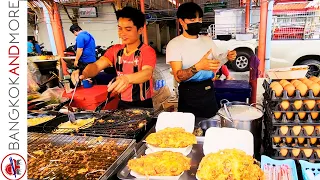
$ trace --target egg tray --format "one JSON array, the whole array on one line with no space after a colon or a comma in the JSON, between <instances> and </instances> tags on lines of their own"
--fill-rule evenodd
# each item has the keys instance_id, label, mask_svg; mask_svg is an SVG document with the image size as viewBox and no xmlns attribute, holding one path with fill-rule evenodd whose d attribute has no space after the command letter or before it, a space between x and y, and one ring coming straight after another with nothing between
<instances>
[{"instance_id":1,"label":"egg tray","mask_svg":"<svg viewBox=\"0 0 320 180\"><path fill-rule=\"evenodd\" d=\"M270 109L274 111L281 112L313 112L320 112L320 101L318 104L317 101L312 109L309 109L307 105L304 101L302 101L302 105L300 109L296 109L294 103L294 101L289 101L289 107L287 109L283 109L283 107L281 105L282 102L272 102L264 101L267 103L265 103L268 107Z\"/></svg>"},{"instance_id":2,"label":"egg tray","mask_svg":"<svg viewBox=\"0 0 320 180\"><path fill-rule=\"evenodd\" d=\"M268 108L266 108L265 114L266 112L265 121L269 121L270 126L281 126L286 125L290 126L295 125L316 125L314 126L320 125L320 113L319 113L317 118L316 119L312 119L311 113L306 113L305 117L302 119L299 118L298 112L294 112L294 114L292 118L290 119L287 118L286 113L283 113L279 119L276 119L274 115L274 112Z\"/></svg>"},{"instance_id":3,"label":"egg tray","mask_svg":"<svg viewBox=\"0 0 320 180\"><path fill-rule=\"evenodd\" d=\"M299 156L294 156L292 152L292 149L288 149L288 154L287 152L286 156L282 156L280 152L281 149L279 148L280 149L276 149L273 156L272 157L272 158L280 160L291 159L298 160L302 160L313 161L317 162L320 161L320 154L319 154L316 152L314 150L310 157L307 157L303 151L301 150L298 155Z\"/></svg>"},{"instance_id":4,"label":"egg tray","mask_svg":"<svg viewBox=\"0 0 320 180\"><path fill-rule=\"evenodd\" d=\"M292 141L289 143L286 142L286 138L290 138L288 137L281 137L280 140L281 141L277 143L272 140L273 145L273 149L284 148L290 148L303 149L307 148L312 149L318 149L320 150L319 144L320 140L320 136L313 145L312 143L311 145L311 139L309 138L305 138L303 142L301 143L298 142L298 138L292 138Z\"/></svg>"},{"instance_id":5,"label":"egg tray","mask_svg":"<svg viewBox=\"0 0 320 180\"><path fill-rule=\"evenodd\" d=\"M298 135L295 135L293 130L293 126L289 126L288 128L288 132L285 134L284 135L281 131L281 126L274 126L272 132L272 136L283 137L287 137L300 138L320 138L320 124L318 128L314 127L314 128L313 132L309 135L308 134L306 130L305 130L303 126L302 126L300 131Z\"/></svg>"},{"instance_id":6,"label":"egg tray","mask_svg":"<svg viewBox=\"0 0 320 180\"><path fill-rule=\"evenodd\" d=\"M302 96L300 92L300 90L295 90L293 96L290 97L288 94L289 93L285 90L283 90L282 95L279 97L277 97L275 91L270 88L270 84L265 80L263 83L263 86L265 90L265 98L266 98L271 101L275 101L290 100L319 100L320 98L320 94L319 92L317 96L314 96L313 92L310 88L307 92L305 96Z\"/></svg>"}]
</instances>

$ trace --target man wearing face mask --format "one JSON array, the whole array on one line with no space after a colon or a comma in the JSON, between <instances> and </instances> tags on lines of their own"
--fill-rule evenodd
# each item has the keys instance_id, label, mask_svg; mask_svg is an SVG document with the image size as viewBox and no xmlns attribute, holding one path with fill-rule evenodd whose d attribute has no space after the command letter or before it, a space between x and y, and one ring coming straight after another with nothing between
<instances>
[{"instance_id":1,"label":"man wearing face mask","mask_svg":"<svg viewBox=\"0 0 320 180\"><path fill-rule=\"evenodd\" d=\"M218 110L212 79L214 77L214 73L225 63L229 60L234 60L236 56L235 50L227 53L220 53L217 47L210 37L198 35L202 27L202 22L203 12L200 6L192 2L188 2L179 6L177 13L177 17L183 30L183 33L169 42L166 49L166 60L171 66L175 78L179 85L178 92L179 90L178 109L179 112L191 112L197 117L209 118L214 116Z\"/></svg>"}]
</instances>

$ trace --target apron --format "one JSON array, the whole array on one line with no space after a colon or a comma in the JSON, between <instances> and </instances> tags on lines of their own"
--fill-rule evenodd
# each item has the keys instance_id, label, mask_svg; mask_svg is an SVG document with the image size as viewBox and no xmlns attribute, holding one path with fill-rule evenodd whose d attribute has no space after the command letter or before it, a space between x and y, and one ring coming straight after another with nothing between
<instances>
[{"instance_id":1,"label":"apron","mask_svg":"<svg viewBox=\"0 0 320 180\"><path fill-rule=\"evenodd\" d=\"M178 111L181 112L188 112L192 113L196 116L194 117L206 118L210 118L214 116L215 116L218 111L218 106L216 100L214 88L214 85L211 79L199 82L182 82L180 83L178 88L179 92L178 107Z\"/></svg>"},{"instance_id":2,"label":"apron","mask_svg":"<svg viewBox=\"0 0 320 180\"><path fill-rule=\"evenodd\" d=\"M153 108L152 98L146 99L143 101L140 100L140 85L138 84L133 84L133 89L137 90L135 91L137 92L132 92L132 97L133 101L132 102L124 101L120 100L118 105L118 109L138 108ZM123 73L123 65L122 58L121 58L124 52L124 49L120 49L117 53L115 64L115 69L118 75ZM140 48L142 47L143 43L141 42L134 54L134 59L139 59L141 53ZM135 73L139 71L138 66L138 61L135 61L134 64L133 68L133 72ZM149 88L144 86L149 86L150 88L150 81L147 81L147 83L143 83L143 89L146 89ZM120 98L121 100L121 96L120 94Z\"/></svg>"}]
</instances>

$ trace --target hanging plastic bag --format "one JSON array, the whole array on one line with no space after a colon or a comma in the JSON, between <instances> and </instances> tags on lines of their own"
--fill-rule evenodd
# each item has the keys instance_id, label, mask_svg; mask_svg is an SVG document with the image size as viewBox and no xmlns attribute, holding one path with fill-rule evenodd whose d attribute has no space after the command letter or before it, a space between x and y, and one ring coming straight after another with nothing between
<instances>
[{"instance_id":1,"label":"hanging plastic bag","mask_svg":"<svg viewBox=\"0 0 320 180\"><path fill-rule=\"evenodd\" d=\"M41 74L39 70L37 65L33 62L30 60L28 60L28 72L29 70L32 75L33 79L37 84L41 84Z\"/></svg>"}]
</instances>

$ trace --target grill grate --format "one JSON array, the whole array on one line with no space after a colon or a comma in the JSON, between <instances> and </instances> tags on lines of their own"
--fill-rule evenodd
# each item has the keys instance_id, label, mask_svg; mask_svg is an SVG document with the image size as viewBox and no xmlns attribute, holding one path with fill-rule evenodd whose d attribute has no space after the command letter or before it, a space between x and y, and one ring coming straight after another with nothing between
<instances>
[{"instance_id":1,"label":"grill grate","mask_svg":"<svg viewBox=\"0 0 320 180\"><path fill-rule=\"evenodd\" d=\"M28 144L28 179L53 179L51 178L59 179L99 179L104 174L111 169L113 169L112 165L117 161L124 152L133 146L134 140L109 138L80 136L75 136L56 134L48 134L28 133L28 141L35 137L40 137Z\"/></svg>"}]
</instances>

